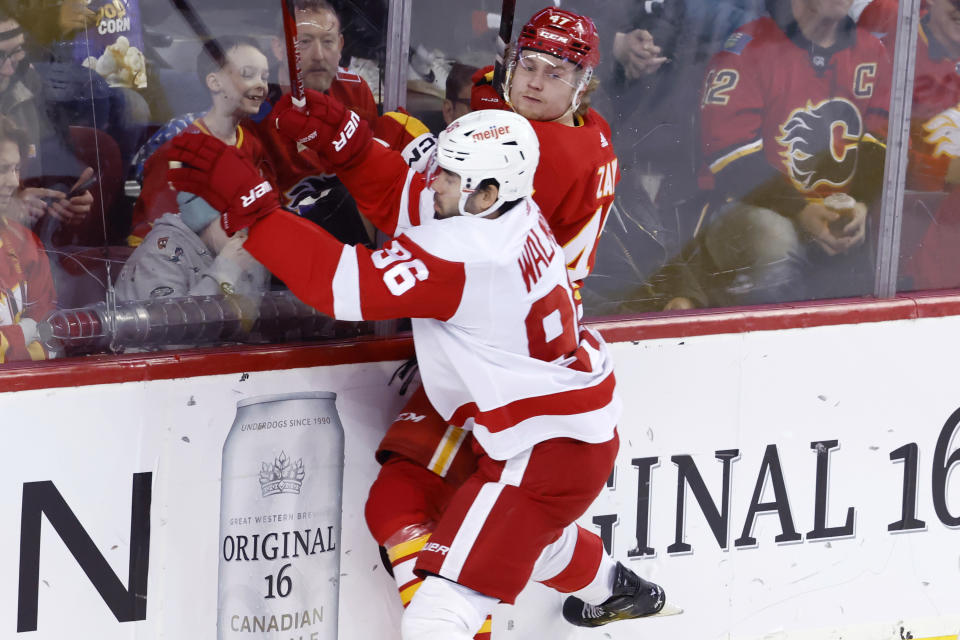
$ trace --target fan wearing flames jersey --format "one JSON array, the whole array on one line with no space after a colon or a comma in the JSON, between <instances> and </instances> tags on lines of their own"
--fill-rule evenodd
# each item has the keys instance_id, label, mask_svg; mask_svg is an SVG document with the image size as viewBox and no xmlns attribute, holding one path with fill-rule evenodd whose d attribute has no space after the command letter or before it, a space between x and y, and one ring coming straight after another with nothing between
<instances>
[{"instance_id":1,"label":"fan wearing flames jersey","mask_svg":"<svg viewBox=\"0 0 960 640\"><path fill-rule=\"evenodd\" d=\"M940 202L920 242L920 251L904 257L900 270L912 279L912 287L921 289L954 287L960 284L960 260L956 249L960 244L960 191L955 187L960 181L960 0L925 0L922 6L918 37L911 121L907 188L919 191L948 192L948 196ZM875 32L884 34L884 40L892 51L896 35L898 4L895 0L875 0L864 8L857 23Z\"/></svg>"},{"instance_id":2,"label":"fan wearing flames jersey","mask_svg":"<svg viewBox=\"0 0 960 640\"><path fill-rule=\"evenodd\" d=\"M471 106L475 109L511 109L528 119L536 134L541 148L540 161L534 179L534 198L561 246L580 311L579 290L594 264L597 241L613 202L615 186L620 176L607 122L589 106L589 95L597 86L592 74L599 62L599 37L591 19L561 9L549 8L536 13L522 29L508 62L506 102L491 87L492 68L476 72ZM431 405L423 389L417 389L378 447L377 459L384 465L369 494L365 515L372 534L384 548L394 571L403 604L408 605L420 582L410 570L453 491L476 466L471 433L447 423ZM477 639L489 638L491 622L486 621Z\"/></svg>"},{"instance_id":3,"label":"fan wearing flames jersey","mask_svg":"<svg viewBox=\"0 0 960 640\"><path fill-rule=\"evenodd\" d=\"M417 145L412 142L429 132L418 120L402 112L393 112L379 116L371 89L363 78L338 66L345 43L340 15L327 0L295 0L298 45L304 87L327 94L349 107L374 129L377 137L398 150L410 146L409 153L416 153ZM275 172L275 180L285 208L320 225L343 242L369 244L373 241L374 228L358 211L353 199L321 156L310 149L298 149L296 144L280 135L274 125L275 116L272 112L267 117L251 125L265 148ZM281 62L282 85L290 86L285 57L285 48L280 38L272 38L271 49L274 57ZM271 103L276 104L282 94L281 85L273 85L269 97Z\"/></svg>"},{"instance_id":4,"label":"fan wearing flames jersey","mask_svg":"<svg viewBox=\"0 0 960 640\"><path fill-rule=\"evenodd\" d=\"M717 305L745 304L862 294L873 280L868 251L865 242L868 209L881 192L891 65L881 42L847 16L853 0L768 0L771 16L757 19L734 32L711 62L706 78L701 107L702 142L708 175L704 181L713 183L713 218L700 237L699 276L707 297L696 302ZM843 206L830 208L823 198L832 194L845 194Z\"/></svg>"},{"instance_id":5,"label":"fan wearing flames jersey","mask_svg":"<svg viewBox=\"0 0 960 640\"><path fill-rule=\"evenodd\" d=\"M242 120L258 112L267 95L267 60L254 39L244 36L227 36L217 39L215 48L209 43L198 55L197 68L199 79L209 90L212 103L210 109L190 124L186 130L213 136L228 144L234 145L268 176L272 174L265 151L249 127L241 125ZM168 164L167 153L170 146L169 140L151 154L144 164L142 189L134 206L131 232L127 240L129 246L139 246L150 231L155 221L167 213L178 213L177 194L169 185L166 179Z\"/></svg>"},{"instance_id":6,"label":"fan wearing flames jersey","mask_svg":"<svg viewBox=\"0 0 960 640\"><path fill-rule=\"evenodd\" d=\"M27 135L8 118L0 115L0 364L20 360L43 360L50 355L39 340L37 325L47 314L55 309L55 291L48 259L41 242L31 231L8 215L13 210L12 201L20 185L19 171L23 152L27 147Z\"/></svg>"},{"instance_id":7,"label":"fan wearing flames jersey","mask_svg":"<svg viewBox=\"0 0 960 640\"><path fill-rule=\"evenodd\" d=\"M207 137L179 136L177 158L185 167L170 170L170 179L181 189L199 194L224 214L221 222L229 233L252 223L246 248L284 281L299 298L334 317L353 320L412 317L415 344L426 393L445 421L474 432L478 465L451 497L413 571L424 580L404 614L401 628L405 639L470 639L498 601L512 602L530 578L578 596L614 618L655 614L664 608L664 591L606 557L599 538L574 524L603 488L619 449L615 426L620 410L610 358L599 334L580 326L563 254L531 196L540 145L526 118L504 111L480 111L459 118L439 138L435 178L411 170L400 154L373 143L370 129L357 115L323 94L308 91L305 112L282 101L276 122L281 132L323 154L377 226L395 238L380 251L342 245L321 229L279 209L276 196L236 151ZM574 463L578 474L565 472Z\"/></svg>"}]
</instances>

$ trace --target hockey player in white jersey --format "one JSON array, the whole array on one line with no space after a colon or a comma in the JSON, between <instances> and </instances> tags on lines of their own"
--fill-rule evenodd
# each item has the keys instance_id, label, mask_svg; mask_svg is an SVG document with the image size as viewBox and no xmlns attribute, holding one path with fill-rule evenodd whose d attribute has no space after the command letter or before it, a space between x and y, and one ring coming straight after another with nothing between
<instances>
[{"instance_id":1,"label":"hockey player in white jersey","mask_svg":"<svg viewBox=\"0 0 960 640\"><path fill-rule=\"evenodd\" d=\"M284 281L300 299L337 318L362 321L410 316L424 387L430 400L448 423L474 430L480 465L454 495L417 562L416 574L428 576L404 613L401 627L405 640L470 639L498 600L511 603L529 580L537 580L592 605L610 605L612 620L653 614L664 608L663 589L632 575L631 584L621 584L622 568L602 553L598 538L574 525L600 492L613 466L618 447L616 424L620 411L610 356L600 335L579 325L562 251L530 196L539 152L536 135L525 118L507 111L477 111L455 121L439 138L438 172L430 177L409 170L401 156L373 142L368 128L356 115L325 95L309 92L307 109L281 108L275 121L280 131L328 157L364 213L394 240L378 251L342 245L319 228L280 210L275 194L243 157L210 137L185 135L175 141L175 159L184 164L169 174L176 188L199 194L224 213L221 220L228 233L250 226L246 249Z\"/></svg>"}]
</instances>

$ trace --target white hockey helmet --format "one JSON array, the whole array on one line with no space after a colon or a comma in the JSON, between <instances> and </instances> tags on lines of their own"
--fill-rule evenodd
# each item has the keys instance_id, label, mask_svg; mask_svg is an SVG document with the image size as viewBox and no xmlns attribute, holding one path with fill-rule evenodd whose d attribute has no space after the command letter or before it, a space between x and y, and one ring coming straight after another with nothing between
<instances>
[{"instance_id":1,"label":"white hockey helmet","mask_svg":"<svg viewBox=\"0 0 960 640\"><path fill-rule=\"evenodd\" d=\"M539 142L535 132L526 118L510 111L489 109L471 112L457 119L438 136L437 163L440 167L461 177L460 214L468 216L481 216L493 211L502 204L532 195L534 175L539 161ZM495 179L499 186L498 199L490 208L478 213L468 213L465 208L467 199L485 179Z\"/></svg>"}]
</instances>

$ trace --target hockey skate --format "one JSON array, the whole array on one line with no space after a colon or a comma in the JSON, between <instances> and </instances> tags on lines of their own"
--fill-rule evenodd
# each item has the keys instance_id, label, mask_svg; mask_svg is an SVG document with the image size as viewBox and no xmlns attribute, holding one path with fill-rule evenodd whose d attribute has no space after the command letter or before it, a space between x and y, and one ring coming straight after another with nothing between
<instances>
[{"instance_id":1,"label":"hockey skate","mask_svg":"<svg viewBox=\"0 0 960 640\"><path fill-rule=\"evenodd\" d=\"M564 618L573 625L583 627L598 627L615 621L647 617L671 615L680 614L682 610L666 603L664 590L657 584L644 580L621 563L617 563L612 596L599 605L590 605L576 597L570 596L564 602L562 613Z\"/></svg>"}]
</instances>

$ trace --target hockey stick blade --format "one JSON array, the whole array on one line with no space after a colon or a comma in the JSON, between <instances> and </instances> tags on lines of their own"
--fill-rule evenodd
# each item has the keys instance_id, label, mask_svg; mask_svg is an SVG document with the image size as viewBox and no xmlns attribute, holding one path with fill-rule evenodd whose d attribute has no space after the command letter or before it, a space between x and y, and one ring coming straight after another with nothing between
<instances>
[{"instance_id":1,"label":"hockey stick blade","mask_svg":"<svg viewBox=\"0 0 960 640\"><path fill-rule=\"evenodd\" d=\"M662 609L658 612L654 614L648 616L644 616L644 618L662 617L682 614L685 610L669 603L665 603Z\"/></svg>"}]
</instances>

